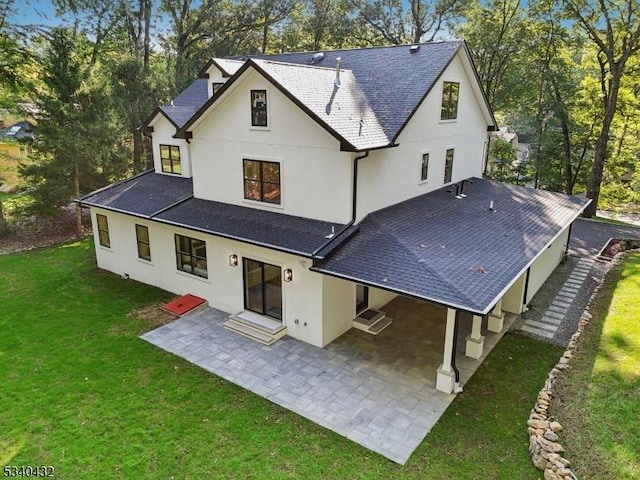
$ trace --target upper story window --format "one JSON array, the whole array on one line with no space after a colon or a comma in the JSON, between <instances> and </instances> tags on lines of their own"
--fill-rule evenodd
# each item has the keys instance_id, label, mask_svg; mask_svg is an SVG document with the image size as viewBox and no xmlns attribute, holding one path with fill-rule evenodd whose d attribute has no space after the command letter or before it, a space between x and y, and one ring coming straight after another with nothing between
<instances>
[{"instance_id":1,"label":"upper story window","mask_svg":"<svg viewBox=\"0 0 640 480\"><path fill-rule=\"evenodd\" d=\"M165 173L178 174L178 175L182 173L180 155L180 150L179 146L171 145L160 145L161 163L162 172Z\"/></svg>"},{"instance_id":2,"label":"upper story window","mask_svg":"<svg viewBox=\"0 0 640 480\"><path fill-rule=\"evenodd\" d=\"M268 127L267 114L267 94L266 90L251 90L251 122L252 126L263 127Z\"/></svg>"},{"instance_id":3,"label":"upper story window","mask_svg":"<svg viewBox=\"0 0 640 480\"><path fill-rule=\"evenodd\" d=\"M278 162L261 161L243 159L244 183L244 197L245 199L277 204L281 204L280 165Z\"/></svg>"},{"instance_id":4,"label":"upper story window","mask_svg":"<svg viewBox=\"0 0 640 480\"><path fill-rule=\"evenodd\" d=\"M175 234L175 244L177 269L184 272L204 278L208 278L206 247L205 241Z\"/></svg>"},{"instance_id":5,"label":"upper story window","mask_svg":"<svg viewBox=\"0 0 640 480\"><path fill-rule=\"evenodd\" d=\"M444 177L444 183L450 183L452 179L452 175L454 158L454 149L447 149L446 154L445 160Z\"/></svg>"},{"instance_id":6,"label":"upper story window","mask_svg":"<svg viewBox=\"0 0 640 480\"><path fill-rule=\"evenodd\" d=\"M109 232L108 221L106 216L101 214L96 214L96 221L97 225L98 233L99 244L104 247L110 248L110 237Z\"/></svg>"},{"instance_id":7,"label":"upper story window","mask_svg":"<svg viewBox=\"0 0 640 480\"><path fill-rule=\"evenodd\" d=\"M421 167L421 181L423 182L427 180L428 176L429 154L430 153L424 153L422 154Z\"/></svg>"},{"instance_id":8,"label":"upper story window","mask_svg":"<svg viewBox=\"0 0 640 480\"><path fill-rule=\"evenodd\" d=\"M135 227L136 231L137 249L139 258L149 261L151 261L151 256L149 234L148 227L141 225L136 224Z\"/></svg>"},{"instance_id":9,"label":"upper story window","mask_svg":"<svg viewBox=\"0 0 640 480\"><path fill-rule=\"evenodd\" d=\"M457 119L458 102L459 94L459 82L449 82L445 81L443 84L443 90L441 112L441 120L450 120Z\"/></svg>"}]
</instances>

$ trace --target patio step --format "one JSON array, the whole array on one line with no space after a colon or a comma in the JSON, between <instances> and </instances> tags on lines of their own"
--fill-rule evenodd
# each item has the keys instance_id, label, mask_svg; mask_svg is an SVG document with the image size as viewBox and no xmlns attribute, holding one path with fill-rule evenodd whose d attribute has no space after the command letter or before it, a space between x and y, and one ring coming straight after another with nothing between
<instances>
[{"instance_id":1,"label":"patio step","mask_svg":"<svg viewBox=\"0 0 640 480\"><path fill-rule=\"evenodd\" d=\"M392 318L386 317L386 313L382 311L372 309L368 309L359 314L353 321L353 327L360 330L376 335L389 325L392 323Z\"/></svg>"},{"instance_id":2,"label":"patio step","mask_svg":"<svg viewBox=\"0 0 640 480\"><path fill-rule=\"evenodd\" d=\"M286 327L280 323L250 312L241 312L237 314L230 316L228 320L222 325L227 329L246 337L259 342L265 345L271 345L281 338L285 336L287 331Z\"/></svg>"}]
</instances>

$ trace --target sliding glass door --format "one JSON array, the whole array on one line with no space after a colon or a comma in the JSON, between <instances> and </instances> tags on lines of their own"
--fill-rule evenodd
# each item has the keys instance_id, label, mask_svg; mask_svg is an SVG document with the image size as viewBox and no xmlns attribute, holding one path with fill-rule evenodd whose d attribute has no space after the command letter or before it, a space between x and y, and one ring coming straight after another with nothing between
<instances>
[{"instance_id":1,"label":"sliding glass door","mask_svg":"<svg viewBox=\"0 0 640 480\"><path fill-rule=\"evenodd\" d=\"M282 321L282 273L280 267L250 259L244 258L243 261L244 285L244 295L245 309Z\"/></svg>"}]
</instances>

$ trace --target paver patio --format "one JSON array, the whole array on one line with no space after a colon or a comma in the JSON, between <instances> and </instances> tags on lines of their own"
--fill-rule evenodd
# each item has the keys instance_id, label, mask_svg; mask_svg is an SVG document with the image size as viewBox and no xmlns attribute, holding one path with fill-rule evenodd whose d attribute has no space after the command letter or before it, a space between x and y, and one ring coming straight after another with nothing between
<instances>
[{"instance_id":1,"label":"paver patio","mask_svg":"<svg viewBox=\"0 0 640 480\"><path fill-rule=\"evenodd\" d=\"M322 350L287 336L268 348L221 327L230 314L211 308L197 311L145 334L141 338L188 361L300 415L400 464L405 463L455 397L435 390L436 370L442 361L445 310L408 298L398 297L383 308L395 322L376 337L353 328ZM460 320L457 361L463 386L502 335L482 330L486 337L484 355L479 361L464 356L465 337L470 330L471 318ZM506 316L504 332L508 330L515 316Z\"/></svg>"}]
</instances>

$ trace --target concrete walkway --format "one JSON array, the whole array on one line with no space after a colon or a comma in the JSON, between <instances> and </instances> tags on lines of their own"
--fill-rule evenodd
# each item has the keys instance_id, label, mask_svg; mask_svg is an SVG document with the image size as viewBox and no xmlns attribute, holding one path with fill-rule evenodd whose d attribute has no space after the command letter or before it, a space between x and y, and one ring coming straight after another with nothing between
<instances>
[{"instance_id":1,"label":"concrete walkway","mask_svg":"<svg viewBox=\"0 0 640 480\"><path fill-rule=\"evenodd\" d=\"M269 347L263 346L223 328L222 324L228 317L227 313L211 308L193 313L141 336L145 340L300 415L400 464L404 464L456 396L435 390L436 371L443 356L444 323L442 310L408 298L398 297L383 308L396 320L376 337L353 328L323 349L287 337ZM471 322L461 321L457 357L461 381L464 385L503 335L485 331L485 350L481 359L475 360L464 356L465 336ZM508 329L515 317L506 317L503 332Z\"/></svg>"}]
</instances>

